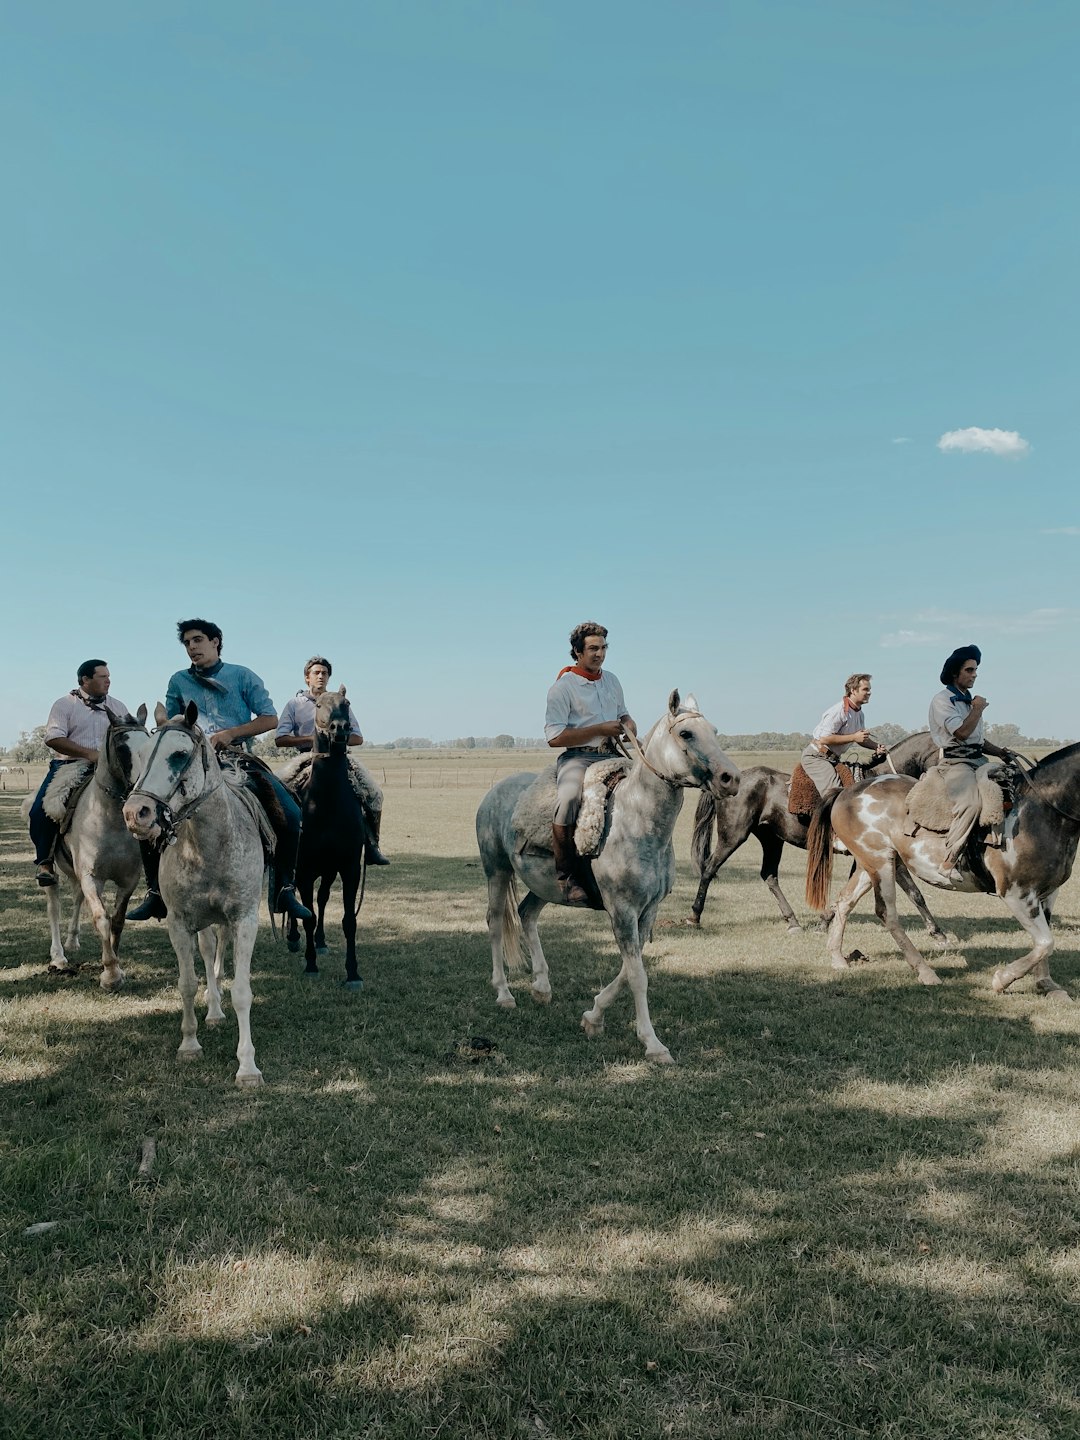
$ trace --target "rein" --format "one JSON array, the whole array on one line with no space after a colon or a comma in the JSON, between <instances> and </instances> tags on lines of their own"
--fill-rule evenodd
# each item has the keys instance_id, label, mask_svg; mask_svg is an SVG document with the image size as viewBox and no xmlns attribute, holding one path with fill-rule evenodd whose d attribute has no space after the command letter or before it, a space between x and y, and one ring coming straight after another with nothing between
<instances>
[{"instance_id":1,"label":"rein","mask_svg":"<svg viewBox=\"0 0 1080 1440\"><path fill-rule=\"evenodd\" d=\"M632 763L634 758L627 746L631 747L642 764L652 773L673 789L684 788L656 769L648 759L636 734L626 729L621 736L612 740L616 751ZM683 711L671 718L668 727L668 735L672 733L676 725L688 719L704 718L699 711Z\"/></svg>"},{"instance_id":2,"label":"rein","mask_svg":"<svg viewBox=\"0 0 1080 1440\"><path fill-rule=\"evenodd\" d=\"M112 747L110 743L113 731L109 730L104 747L104 768L99 764L95 769L95 781L108 797L122 804L126 801L129 791L125 789L115 788L109 785L104 777L106 773L120 785L130 783L130 779L117 771L113 764ZM113 727L112 729L128 731L145 729L139 725Z\"/></svg>"},{"instance_id":3,"label":"rein","mask_svg":"<svg viewBox=\"0 0 1080 1440\"><path fill-rule=\"evenodd\" d=\"M208 785L210 770L207 753L209 747L204 740L201 745L189 731L179 731L188 735L192 742L192 748L172 787L165 796L160 796L142 786L131 789L128 799L138 795L151 800L161 806L162 845L172 845L177 839L176 830L179 825L193 816L206 800L225 785L219 771L217 785ZM173 810L170 802L183 783L198 754L202 756L204 786L200 793L177 810ZM165 733L177 733L177 727L163 727L156 732L158 738L144 768L144 773L149 772L156 755L156 749Z\"/></svg>"}]
</instances>

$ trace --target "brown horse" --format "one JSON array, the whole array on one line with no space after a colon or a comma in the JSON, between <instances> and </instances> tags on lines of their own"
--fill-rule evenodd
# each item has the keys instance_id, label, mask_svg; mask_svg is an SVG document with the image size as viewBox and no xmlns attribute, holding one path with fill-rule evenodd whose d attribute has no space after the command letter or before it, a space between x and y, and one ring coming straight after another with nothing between
<instances>
[{"instance_id":1,"label":"brown horse","mask_svg":"<svg viewBox=\"0 0 1080 1440\"><path fill-rule=\"evenodd\" d=\"M903 863L914 877L943 889L998 894L1031 938L1032 950L994 974L993 989L999 993L1032 971L1038 992L1056 999L1071 998L1051 977L1048 962L1054 946L1050 915L1056 893L1071 873L1080 834L1080 745L1071 745L1053 753L1017 780L1016 799L1003 827L1001 848L988 847L963 861L961 878L948 885L941 877L946 835L924 830L907 836L907 796L915 782L905 777L883 777L827 797L815 813L808 838L807 901L820 911L828 904L834 840L839 840L855 857L857 868L841 892L827 938L832 967L846 969L849 962L842 950L845 923L853 906L872 886L878 911L905 958L924 985L941 983L937 974L915 948L899 924L895 903L895 884L898 866Z\"/></svg>"},{"instance_id":2,"label":"brown horse","mask_svg":"<svg viewBox=\"0 0 1080 1440\"><path fill-rule=\"evenodd\" d=\"M806 849L809 820L788 810L789 773L766 766L753 766L743 770L738 794L721 802L705 791L698 800L692 842L692 857L701 877L688 924L698 927L710 885L729 858L753 834L762 849L761 878L774 897L790 933L799 931L801 927L779 884L779 870L784 844ZM938 761L938 749L925 730L909 736L892 747L881 761L873 761L863 767L867 771L880 764L895 774L918 777ZM931 915L918 888L900 866L896 878L917 909L931 938L941 948L947 938Z\"/></svg>"}]
</instances>

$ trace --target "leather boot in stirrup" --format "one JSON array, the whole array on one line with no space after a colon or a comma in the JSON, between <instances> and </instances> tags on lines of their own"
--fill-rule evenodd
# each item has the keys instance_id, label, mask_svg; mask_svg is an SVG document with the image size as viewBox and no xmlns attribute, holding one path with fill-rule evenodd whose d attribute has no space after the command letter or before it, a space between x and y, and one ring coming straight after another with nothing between
<instances>
[{"instance_id":1,"label":"leather boot in stirrup","mask_svg":"<svg viewBox=\"0 0 1080 1440\"><path fill-rule=\"evenodd\" d=\"M575 875L576 855L573 836L573 827L553 824L552 829L556 876L559 886L568 905L586 907L590 905L589 896Z\"/></svg>"}]
</instances>

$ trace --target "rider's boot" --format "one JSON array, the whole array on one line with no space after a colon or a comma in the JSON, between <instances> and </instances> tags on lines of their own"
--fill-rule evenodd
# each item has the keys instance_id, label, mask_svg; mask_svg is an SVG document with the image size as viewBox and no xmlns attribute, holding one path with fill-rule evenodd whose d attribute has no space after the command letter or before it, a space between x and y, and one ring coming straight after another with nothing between
<instances>
[{"instance_id":1,"label":"rider's boot","mask_svg":"<svg viewBox=\"0 0 1080 1440\"><path fill-rule=\"evenodd\" d=\"M572 826L553 824L552 829L556 877L567 905L588 907L590 903L589 896L575 875L576 856L574 845L574 830Z\"/></svg>"},{"instance_id":2,"label":"rider's boot","mask_svg":"<svg viewBox=\"0 0 1080 1440\"><path fill-rule=\"evenodd\" d=\"M160 852L156 846L147 842L139 842L144 872L148 888L146 896L140 904L126 913L126 920L138 922L153 919L163 919L167 917L167 908L158 888L158 879L160 863Z\"/></svg>"},{"instance_id":3,"label":"rider's boot","mask_svg":"<svg viewBox=\"0 0 1080 1440\"><path fill-rule=\"evenodd\" d=\"M367 863L374 866L387 866L392 862L383 854L379 847L379 842L382 814L381 810L374 810L365 807L364 812L365 828L366 832L365 847Z\"/></svg>"}]
</instances>

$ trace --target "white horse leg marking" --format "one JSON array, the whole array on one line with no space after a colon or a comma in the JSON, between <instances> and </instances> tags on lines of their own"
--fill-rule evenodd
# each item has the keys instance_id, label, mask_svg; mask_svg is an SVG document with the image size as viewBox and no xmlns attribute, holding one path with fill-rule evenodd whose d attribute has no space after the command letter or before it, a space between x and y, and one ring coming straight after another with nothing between
<instances>
[{"instance_id":1,"label":"white horse leg marking","mask_svg":"<svg viewBox=\"0 0 1080 1440\"><path fill-rule=\"evenodd\" d=\"M833 969L848 969L850 962L843 952L843 941L848 916L856 903L871 887L871 878L866 870L858 866L838 897L833 917L828 930L827 947Z\"/></svg>"},{"instance_id":2,"label":"white horse leg marking","mask_svg":"<svg viewBox=\"0 0 1080 1440\"><path fill-rule=\"evenodd\" d=\"M207 1008L205 1023L208 1027L220 1024L225 1020L222 1004L221 989L225 943L224 927L207 927L198 933L198 946L202 958L206 979L206 992Z\"/></svg>"},{"instance_id":3,"label":"white horse leg marking","mask_svg":"<svg viewBox=\"0 0 1080 1440\"><path fill-rule=\"evenodd\" d=\"M538 933L538 916L548 902L529 892L519 908L519 916L530 954L531 968L530 992L534 1000L542 1004L550 1003L552 995L548 967Z\"/></svg>"},{"instance_id":4,"label":"white horse leg marking","mask_svg":"<svg viewBox=\"0 0 1080 1440\"><path fill-rule=\"evenodd\" d=\"M232 1001L237 1020L239 1036L237 1055L239 1063L236 1080L238 1086L253 1087L262 1083L262 1075L255 1063L250 1027L250 1015L252 995L250 980L251 959L258 930L258 912L240 919L233 929L233 968Z\"/></svg>"},{"instance_id":5,"label":"white horse leg marking","mask_svg":"<svg viewBox=\"0 0 1080 1440\"><path fill-rule=\"evenodd\" d=\"M1067 992L1055 982L1050 974L1048 961L1054 947L1054 939L1049 920L1041 903L1032 891L1022 892L1012 886L1001 898L1034 942L1032 950L1008 966L999 968L994 974L992 985L995 992L1002 993L1018 979L1034 970L1036 974L1036 987L1040 993L1058 999L1069 999Z\"/></svg>"},{"instance_id":6,"label":"white horse leg marking","mask_svg":"<svg viewBox=\"0 0 1080 1440\"><path fill-rule=\"evenodd\" d=\"M592 1010L585 1013L581 1023L587 1034L593 1035L602 1031L605 1011L625 982L629 984L634 998L637 1035L645 1046L646 1058L655 1063L670 1064L674 1062L666 1046L658 1039L652 1024L648 1006L647 993L648 984L642 956L638 917L620 909L612 917L612 926L622 959L621 971L612 982L596 995Z\"/></svg>"},{"instance_id":7,"label":"white horse leg marking","mask_svg":"<svg viewBox=\"0 0 1080 1440\"><path fill-rule=\"evenodd\" d=\"M168 926L171 941L177 957L179 973L178 983L182 1004L182 1041L177 1053L177 1059L192 1060L202 1057L202 1050L197 1038L198 1027L194 1004L197 987L195 964L196 939L174 915L170 906Z\"/></svg>"},{"instance_id":8,"label":"white horse leg marking","mask_svg":"<svg viewBox=\"0 0 1080 1440\"><path fill-rule=\"evenodd\" d=\"M516 1009L516 1001L509 987L506 974L503 947L503 938L510 922L508 912L512 908L511 891L511 876L504 872L497 872L488 878L488 895L487 924L492 950L492 985L496 992L496 1003L503 1009Z\"/></svg>"},{"instance_id":9,"label":"white horse leg marking","mask_svg":"<svg viewBox=\"0 0 1080 1440\"><path fill-rule=\"evenodd\" d=\"M60 896L61 884L59 883L45 890L50 932L50 958L48 971L55 974L74 974L78 967L70 964L60 937L61 921L61 905Z\"/></svg>"},{"instance_id":10,"label":"white horse leg marking","mask_svg":"<svg viewBox=\"0 0 1080 1440\"><path fill-rule=\"evenodd\" d=\"M104 901L104 884L91 873L84 872L81 876L81 894L88 906L93 924L101 941L102 951L102 971L99 980L100 987L107 991L118 991L125 982L126 977L120 967L114 944L114 933L113 922Z\"/></svg>"},{"instance_id":11,"label":"white horse leg marking","mask_svg":"<svg viewBox=\"0 0 1080 1440\"><path fill-rule=\"evenodd\" d=\"M942 980L915 947L900 924L896 906L895 855L878 869L875 890L884 906L883 922L896 942L904 958L917 975L921 983L928 986L939 985Z\"/></svg>"},{"instance_id":12,"label":"white horse leg marking","mask_svg":"<svg viewBox=\"0 0 1080 1440\"><path fill-rule=\"evenodd\" d=\"M76 879L72 877L70 883L72 895L72 910L65 942L65 947L70 954L77 952L81 949L80 927L83 899L81 887ZM52 887L54 892L60 888Z\"/></svg>"}]
</instances>

